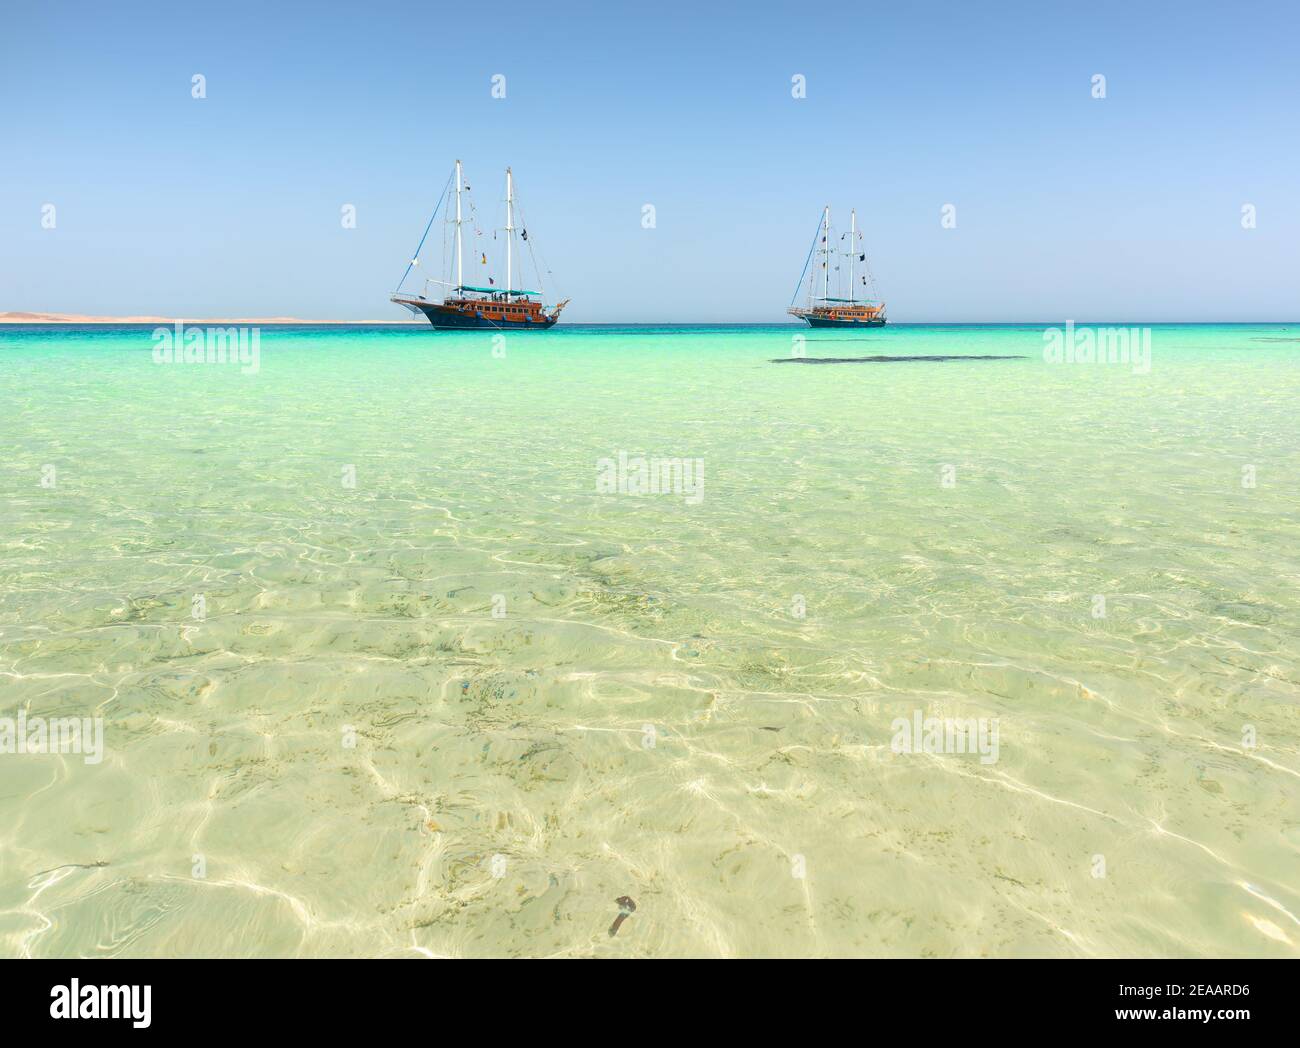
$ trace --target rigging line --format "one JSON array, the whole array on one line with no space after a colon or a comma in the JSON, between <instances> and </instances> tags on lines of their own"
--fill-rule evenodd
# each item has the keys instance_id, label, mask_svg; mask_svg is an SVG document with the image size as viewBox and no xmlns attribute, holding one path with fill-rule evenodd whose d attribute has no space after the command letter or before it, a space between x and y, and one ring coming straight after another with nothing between
<instances>
[{"instance_id":1,"label":"rigging line","mask_svg":"<svg viewBox=\"0 0 1300 1048\"><path fill-rule=\"evenodd\" d=\"M821 231L822 221L821 215L819 217L817 228L800 277L790 304L792 307L804 280L804 277L807 273L809 263L817 244L817 238Z\"/></svg>"},{"instance_id":2,"label":"rigging line","mask_svg":"<svg viewBox=\"0 0 1300 1048\"><path fill-rule=\"evenodd\" d=\"M395 290L400 291L404 282L419 256L420 252L444 199L451 182L453 175L450 174L431 216L414 254Z\"/></svg>"},{"instance_id":3,"label":"rigging line","mask_svg":"<svg viewBox=\"0 0 1300 1048\"><path fill-rule=\"evenodd\" d=\"M549 274L551 271L543 255L540 267L538 263L538 255L540 251L534 247L535 237L529 237L526 242L529 248L530 256L538 282L540 295L544 306L546 301L545 286L545 280L542 273L544 267ZM520 218L521 228L527 229L527 220L517 199L514 206ZM561 295L557 285L552 285L557 287L557 296Z\"/></svg>"},{"instance_id":4,"label":"rigging line","mask_svg":"<svg viewBox=\"0 0 1300 1048\"><path fill-rule=\"evenodd\" d=\"M539 293L544 307L546 301L545 284L545 280L542 274L542 267L538 265L537 256L530 238L529 245L530 258L539 288Z\"/></svg>"}]
</instances>

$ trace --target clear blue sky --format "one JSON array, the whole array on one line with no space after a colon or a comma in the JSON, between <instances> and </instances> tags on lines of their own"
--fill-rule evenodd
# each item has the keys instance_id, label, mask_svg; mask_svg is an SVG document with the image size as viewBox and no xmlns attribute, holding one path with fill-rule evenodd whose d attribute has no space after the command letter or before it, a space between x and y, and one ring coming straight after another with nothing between
<instances>
[{"instance_id":1,"label":"clear blue sky","mask_svg":"<svg viewBox=\"0 0 1300 1048\"><path fill-rule=\"evenodd\" d=\"M489 3L127 3L7 2L0 12L0 310L374 318L401 316L387 301L456 156L464 159L480 208L494 213L504 166L513 164L529 223L576 321L782 321L822 204L857 208L880 290L895 321L1300 319L1300 4L1286 2L888 3ZM791 75L807 76L807 99L791 98ZM41 229L41 206L57 206L57 229ZM1241 229L1241 206L1256 205L1257 229ZM494 73L506 75L506 100L489 96ZM207 77L207 99L191 98L193 74ZM357 207L357 228L341 228L340 207ZM1107 77L1105 101L1090 96L1094 73ZM642 229L642 204L656 206L657 228ZM945 203L956 205L957 228L940 228Z\"/></svg>"}]
</instances>

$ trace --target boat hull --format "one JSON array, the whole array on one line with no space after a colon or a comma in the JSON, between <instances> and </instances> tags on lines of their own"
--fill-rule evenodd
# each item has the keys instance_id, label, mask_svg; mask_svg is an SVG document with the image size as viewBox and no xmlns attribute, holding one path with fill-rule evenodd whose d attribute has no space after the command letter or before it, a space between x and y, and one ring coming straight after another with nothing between
<instances>
[{"instance_id":1,"label":"boat hull","mask_svg":"<svg viewBox=\"0 0 1300 1048\"><path fill-rule=\"evenodd\" d=\"M804 316L803 318L811 328L844 328L875 327L884 326L888 321L884 318L854 319L836 319L814 316Z\"/></svg>"},{"instance_id":2,"label":"boat hull","mask_svg":"<svg viewBox=\"0 0 1300 1048\"><path fill-rule=\"evenodd\" d=\"M521 331L546 330L558 323L558 317L538 313L536 320L529 315L518 319L504 317L496 318L482 315L480 311L470 312L433 303L414 303L415 307L423 313L436 330L470 330Z\"/></svg>"}]
</instances>

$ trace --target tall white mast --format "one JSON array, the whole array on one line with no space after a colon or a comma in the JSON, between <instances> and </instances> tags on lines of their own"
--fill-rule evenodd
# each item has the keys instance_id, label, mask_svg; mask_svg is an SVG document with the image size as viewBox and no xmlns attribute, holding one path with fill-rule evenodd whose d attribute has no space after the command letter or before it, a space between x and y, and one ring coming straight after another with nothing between
<instances>
[{"instance_id":1,"label":"tall white mast","mask_svg":"<svg viewBox=\"0 0 1300 1048\"><path fill-rule=\"evenodd\" d=\"M830 227L829 223L830 213L829 205L826 205L824 212L824 236L823 240L824 244L824 292L823 299L829 298L829 259L831 256L831 249L829 239Z\"/></svg>"},{"instance_id":2,"label":"tall white mast","mask_svg":"<svg viewBox=\"0 0 1300 1048\"><path fill-rule=\"evenodd\" d=\"M456 217L455 222L456 260L456 285L459 290L463 285L462 250L462 208L461 203L462 181L462 166L459 158L456 162Z\"/></svg>"},{"instance_id":3,"label":"tall white mast","mask_svg":"<svg viewBox=\"0 0 1300 1048\"><path fill-rule=\"evenodd\" d=\"M506 282L507 300L509 300L509 293L512 289L512 257L513 225L513 185L511 168L507 167L506 177L507 195L506 201L507 205L506 227L507 239L506 243L507 251L507 265Z\"/></svg>"},{"instance_id":4,"label":"tall white mast","mask_svg":"<svg viewBox=\"0 0 1300 1048\"><path fill-rule=\"evenodd\" d=\"M851 304L854 299L855 290L854 279L854 263L856 259L856 213L854 208L851 213L849 285L849 299Z\"/></svg>"}]
</instances>

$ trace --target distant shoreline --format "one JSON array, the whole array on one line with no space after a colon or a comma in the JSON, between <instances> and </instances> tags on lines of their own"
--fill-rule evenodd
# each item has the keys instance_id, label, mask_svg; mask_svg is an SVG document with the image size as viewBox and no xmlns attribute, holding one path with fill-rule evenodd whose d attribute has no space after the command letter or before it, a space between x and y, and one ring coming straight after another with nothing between
<instances>
[{"instance_id":1,"label":"distant shoreline","mask_svg":"<svg viewBox=\"0 0 1300 1048\"><path fill-rule=\"evenodd\" d=\"M101 316L55 313L11 311L0 313L0 324L139 325L172 325L179 323L198 325L235 325L258 326L291 325L303 326L346 325L420 325L424 320L320 320L285 317L186 318L153 316Z\"/></svg>"}]
</instances>

